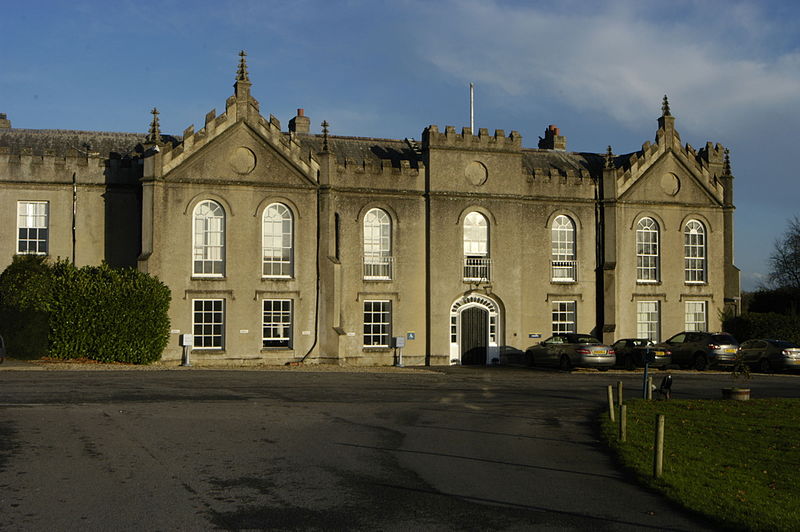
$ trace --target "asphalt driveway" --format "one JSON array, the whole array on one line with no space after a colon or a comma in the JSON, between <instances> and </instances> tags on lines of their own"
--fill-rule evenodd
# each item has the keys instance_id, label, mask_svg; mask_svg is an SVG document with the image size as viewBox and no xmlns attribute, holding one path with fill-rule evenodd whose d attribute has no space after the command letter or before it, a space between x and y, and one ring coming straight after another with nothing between
<instances>
[{"instance_id":1,"label":"asphalt driveway","mask_svg":"<svg viewBox=\"0 0 800 532\"><path fill-rule=\"evenodd\" d=\"M255 529L312 530L553 530L701 530L712 526L633 483L618 471L598 440L593 418L604 407L606 385L622 379L628 396L640 395L641 374L585 372L569 374L510 368L467 368L310 371L303 369L212 370L199 368L141 371L23 371L13 364L0 366L0 530L146 530ZM675 377L675 397L718 397L720 387L730 383L729 375L683 374ZM753 395L800 395L799 378L758 376L752 380Z\"/></svg>"}]
</instances>

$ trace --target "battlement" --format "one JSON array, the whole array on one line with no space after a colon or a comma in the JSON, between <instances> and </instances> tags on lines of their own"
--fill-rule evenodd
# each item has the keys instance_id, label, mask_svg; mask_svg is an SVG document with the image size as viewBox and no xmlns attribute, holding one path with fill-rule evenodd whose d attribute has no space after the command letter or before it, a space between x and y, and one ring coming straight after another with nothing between
<instances>
[{"instance_id":1,"label":"battlement","mask_svg":"<svg viewBox=\"0 0 800 532\"><path fill-rule=\"evenodd\" d=\"M34 153L33 148L25 147L13 151L9 146L0 146L0 164L17 165L30 165L71 167L104 168L109 165L109 160L98 153L83 152L72 147L66 154L59 154L54 150L47 149L40 153ZM129 160L132 158L127 157L123 160L120 156L116 161Z\"/></svg>"},{"instance_id":2,"label":"battlement","mask_svg":"<svg viewBox=\"0 0 800 532\"><path fill-rule=\"evenodd\" d=\"M459 135L453 126L445 126L445 132L441 133L437 125L429 125L423 132L422 137L423 149L437 148L472 149L487 151L520 151L522 147L522 136L516 131L512 131L506 138L504 130L499 129L495 130L494 135L490 135L488 129L480 128L477 135L473 134L471 128L464 127Z\"/></svg>"},{"instance_id":3,"label":"battlement","mask_svg":"<svg viewBox=\"0 0 800 532\"><path fill-rule=\"evenodd\" d=\"M579 184L593 184L590 172L585 168L578 169L568 168L559 168L552 167L548 168L532 168L530 175L530 180L541 180L545 182L550 181L559 180L564 183Z\"/></svg>"},{"instance_id":4,"label":"battlement","mask_svg":"<svg viewBox=\"0 0 800 532\"><path fill-rule=\"evenodd\" d=\"M424 173L425 167L423 161L418 161L412 166L411 161L403 159L398 161L399 166L395 166L392 160L388 159L358 160L349 157L337 162L336 170L339 175L351 174L376 175L392 175L402 177L410 177L415 178Z\"/></svg>"}]
</instances>

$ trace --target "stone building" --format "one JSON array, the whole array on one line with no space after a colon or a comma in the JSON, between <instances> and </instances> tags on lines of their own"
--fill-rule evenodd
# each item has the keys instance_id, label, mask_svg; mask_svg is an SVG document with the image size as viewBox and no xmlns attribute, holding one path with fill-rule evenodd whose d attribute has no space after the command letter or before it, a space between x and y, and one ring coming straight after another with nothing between
<instances>
[{"instance_id":1,"label":"stone building","mask_svg":"<svg viewBox=\"0 0 800 532\"><path fill-rule=\"evenodd\" d=\"M324 122L321 135L311 133L310 120L300 108L284 131L276 117L261 115L242 53L233 91L222 113L208 112L202 129L187 128L181 136L162 136L155 108L149 134L14 129L6 115L0 115L0 228L0 269L19 253L39 253L87 264L131 265L160 278L171 288L172 338L163 359L180 360L179 332L194 334L193 360L283 363L298 361L346 364L394 364L393 337L404 338L404 364L485 364L558 331L590 332L608 342L625 337L649 337L658 341L684 329L720 329L720 310L739 305L739 273L733 262L733 179L726 149L712 142L697 150L681 143L665 96L655 138L635 152L622 155L570 152L559 129L550 125L535 149L524 147L518 132L425 127L419 141L334 136Z\"/></svg>"}]
</instances>

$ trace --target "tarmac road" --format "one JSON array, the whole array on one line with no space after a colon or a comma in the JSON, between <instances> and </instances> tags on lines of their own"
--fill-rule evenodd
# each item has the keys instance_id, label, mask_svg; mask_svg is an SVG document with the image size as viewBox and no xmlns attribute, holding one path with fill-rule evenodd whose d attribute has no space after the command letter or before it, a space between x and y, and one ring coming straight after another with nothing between
<instances>
[{"instance_id":1,"label":"tarmac road","mask_svg":"<svg viewBox=\"0 0 800 532\"><path fill-rule=\"evenodd\" d=\"M641 374L588 372L570 374L513 368L454 368L383 371L213 370L194 368L153 371L21 371L12 364L0 368L0 530L187 530L234 529L329 530L703 530L713 526L643 489L619 473L597 438L593 419L604 406L606 385L623 380L627 397L641 394ZM730 375L676 373L674 397L719 397L719 388L730 384ZM751 382L754 395L800 396L798 377L756 376Z\"/></svg>"}]
</instances>

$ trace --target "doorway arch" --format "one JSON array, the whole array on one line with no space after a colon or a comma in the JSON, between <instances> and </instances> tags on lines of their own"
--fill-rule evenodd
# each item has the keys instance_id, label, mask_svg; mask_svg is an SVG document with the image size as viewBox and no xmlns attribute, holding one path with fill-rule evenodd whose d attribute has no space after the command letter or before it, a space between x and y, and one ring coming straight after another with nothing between
<instances>
[{"instance_id":1,"label":"doorway arch","mask_svg":"<svg viewBox=\"0 0 800 532\"><path fill-rule=\"evenodd\" d=\"M469 294L460 298L453 303L450 310L450 364L477 365L490 364L494 358L498 358L498 326L500 315L499 306L491 297L481 294Z\"/></svg>"}]
</instances>

